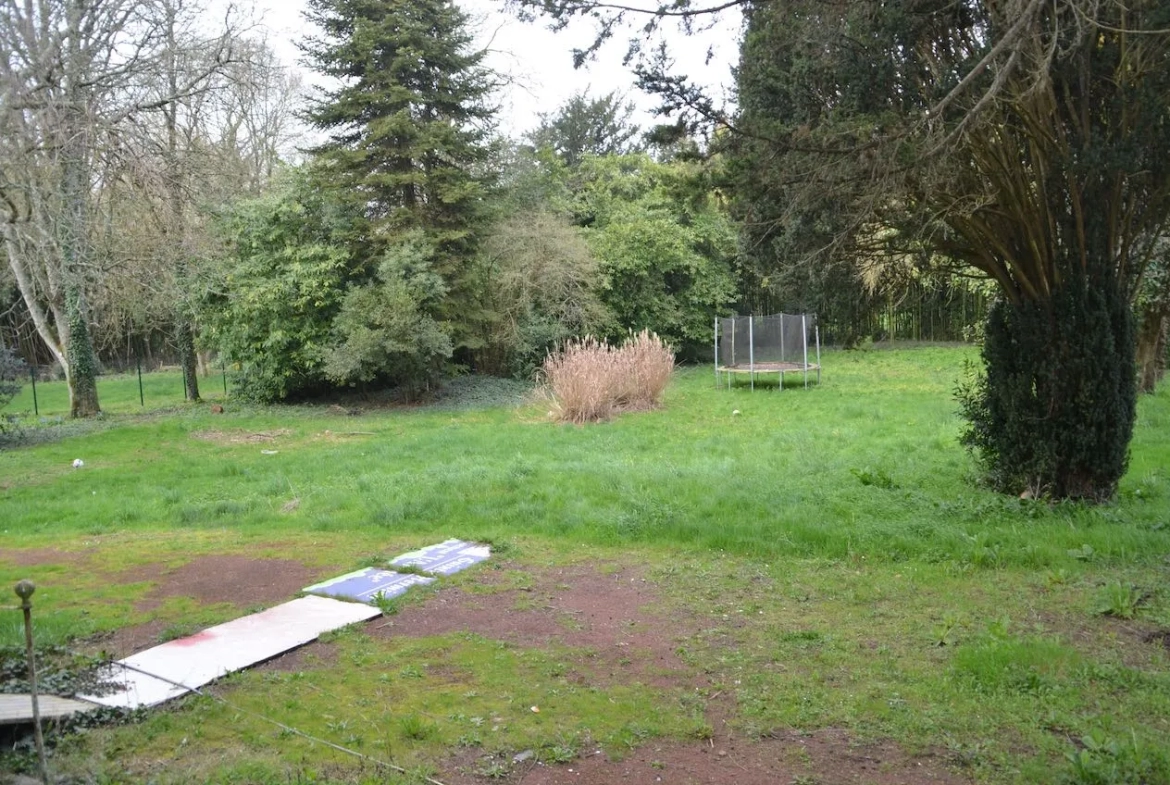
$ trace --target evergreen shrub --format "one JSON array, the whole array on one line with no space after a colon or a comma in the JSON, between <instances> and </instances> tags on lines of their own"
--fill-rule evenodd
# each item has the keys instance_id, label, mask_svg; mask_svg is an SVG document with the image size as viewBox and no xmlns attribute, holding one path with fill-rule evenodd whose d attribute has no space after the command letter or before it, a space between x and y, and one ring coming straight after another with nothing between
<instances>
[{"instance_id":1,"label":"evergreen shrub","mask_svg":"<svg viewBox=\"0 0 1170 785\"><path fill-rule=\"evenodd\" d=\"M1013 303L1001 299L990 311L982 353L987 374L967 380L957 391L961 412L969 424L961 441L977 455L995 489L1006 492L1101 501L1111 498L1126 468L1136 409L1136 390L1133 319L1126 297L1115 280L1093 282L1072 275L1045 300Z\"/></svg>"}]
</instances>

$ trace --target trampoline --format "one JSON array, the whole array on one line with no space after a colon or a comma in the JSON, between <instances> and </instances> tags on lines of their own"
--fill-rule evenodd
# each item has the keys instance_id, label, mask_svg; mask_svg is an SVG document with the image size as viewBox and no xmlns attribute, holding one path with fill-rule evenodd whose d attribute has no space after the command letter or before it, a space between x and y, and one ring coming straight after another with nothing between
<instances>
[{"instance_id":1,"label":"trampoline","mask_svg":"<svg viewBox=\"0 0 1170 785\"><path fill-rule=\"evenodd\" d=\"M785 373L801 373L804 378L804 386L808 388L810 373L815 374L815 381L820 383L820 351L819 330L816 314L775 314L761 317L750 316L722 318L715 318L715 372L717 385L722 383L724 376L729 389L736 375L747 374L753 390L757 375L776 373L782 391ZM809 353L811 347L814 353L811 363Z\"/></svg>"}]
</instances>

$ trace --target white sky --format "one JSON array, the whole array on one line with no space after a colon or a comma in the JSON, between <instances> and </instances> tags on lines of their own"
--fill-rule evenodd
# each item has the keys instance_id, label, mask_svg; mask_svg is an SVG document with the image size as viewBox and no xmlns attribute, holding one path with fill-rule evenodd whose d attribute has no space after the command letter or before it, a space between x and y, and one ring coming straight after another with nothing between
<instances>
[{"instance_id":1,"label":"white sky","mask_svg":"<svg viewBox=\"0 0 1170 785\"><path fill-rule=\"evenodd\" d=\"M621 64L630 34L619 33L599 52L594 62L574 71L571 52L575 48L584 48L593 40L591 23L579 20L565 30L553 34L541 21L527 25L503 10L503 0L457 0L477 23L479 46L492 42L488 65L511 78L512 84L499 98L501 130L516 136L536 126L539 113L552 111L576 92L584 90L597 97L616 89L633 101L639 110L635 120L644 127L660 121L650 115L656 102L636 89L632 73ZM730 70L737 58L741 19L738 12L729 13L715 29L689 37L673 31L666 37L679 72L708 87L712 95L722 99L728 95L732 81ZM273 48L284 61L303 72L306 83L313 83L313 76L297 63L299 56L295 44L309 32L302 16L304 0L254 0ZM705 64L708 47L713 48L715 57L710 64ZM634 0L645 5L649 0Z\"/></svg>"}]
</instances>

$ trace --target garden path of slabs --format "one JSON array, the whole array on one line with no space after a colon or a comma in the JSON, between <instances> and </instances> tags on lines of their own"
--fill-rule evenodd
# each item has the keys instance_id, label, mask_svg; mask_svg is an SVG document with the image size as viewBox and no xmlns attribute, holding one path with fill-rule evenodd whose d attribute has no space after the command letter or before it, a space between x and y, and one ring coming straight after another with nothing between
<instances>
[{"instance_id":1,"label":"garden path of slabs","mask_svg":"<svg viewBox=\"0 0 1170 785\"><path fill-rule=\"evenodd\" d=\"M111 664L102 679L121 687L111 694L78 696L83 702L44 696L41 701L56 716L96 708L93 704L132 709L154 706L193 691L224 675L258 664L318 638L320 634L381 615L377 604L405 593L411 586L433 583L437 576L448 576L490 558L490 546L453 539L399 556L389 562L388 568L412 568L411 573L373 567L352 572L303 589L304 597L151 648ZM12 699L13 722L32 722L29 696L4 696Z\"/></svg>"}]
</instances>

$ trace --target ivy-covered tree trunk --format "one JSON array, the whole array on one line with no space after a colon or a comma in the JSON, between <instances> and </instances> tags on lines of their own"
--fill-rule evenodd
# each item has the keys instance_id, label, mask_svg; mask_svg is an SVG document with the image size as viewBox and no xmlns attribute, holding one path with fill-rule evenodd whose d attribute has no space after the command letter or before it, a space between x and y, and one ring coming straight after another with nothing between
<instances>
[{"instance_id":1,"label":"ivy-covered tree trunk","mask_svg":"<svg viewBox=\"0 0 1170 785\"><path fill-rule=\"evenodd\" d=\"M69 285L66 295L66 309L68 325L68 333L66 341L66 372L70 398L70 415L74 418L85 418L101 413L96 386L97 360L88 329L83 297L77 283Z\"/></svg>"},{"instance_id":2,"label":"ivy-covered tree trunk","mask_svg":"<svg viewBox=\"0 0 1170 785\"><path fill-rule=\"evenodd\" d=\"M993 484L1001 490L1064 498L1104 500L1112 496L1126 468L1135 415L1137 390L1134 369L1134 325L1129 301L1115 275L1101 275L1092 279L1070 275L1061 287L1042 300L999 301L990 313L983 350L987 378L960 398L970 426L964 441L976 448Z\"/></svg>"},{"instance_id":3,"label":"ivy-covered tree trunk","mask_svg":"<svg viewBox=\"0 0 1170 785\"><path fill-rule=\"evenodd\" d=\"M63 254L61 276L65 282L65 312L68 329L65 338L66 375L70 394L70 413L73 418L89 417L100 413L96 382L97 361L88 327L81 277L83 267L88 255L88 226L87 203L88 171L85 144L84 118L78 107L81 102L76 100L68 109L69 116L75 120L62 157L64 210L60 220L60 240Z\"/></svg>"}]
</instances>

